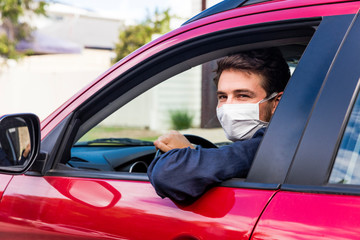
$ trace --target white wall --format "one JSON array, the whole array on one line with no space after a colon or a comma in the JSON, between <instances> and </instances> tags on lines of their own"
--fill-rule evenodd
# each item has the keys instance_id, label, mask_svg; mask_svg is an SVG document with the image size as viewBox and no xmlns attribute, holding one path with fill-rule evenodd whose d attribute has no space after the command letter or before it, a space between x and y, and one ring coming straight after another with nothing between
<instances>
[{"instance_id":1,"label":"white wall","mask_svg":"<svg viewBox=\"0 0 360 240\"><path fill-rule=\"evenodd\" d=\"M101 123L102 125L136 127L145 127L154 130L166 130L171 128L170 117L170 110L185 110L194 116L193 126L197 128L200 124L201 96L201 67L199 66L177 75L153 88L132 101L110 116Z\"/></svg>"},{"instance_id":2,"label":"white wall","mask_svg":"<svg viewBox=\"0 0 360 240\"><path fill-rule=\"evenodd\" d=\"M84 49L81 54L72 54L42 55L26 57L13 65L8 67L0 66L0 114L24 112L31 112L37 114L41 120L46 117L68 99L85 86L110 67L110 59L113 54L109 51ZM121 117L115 117L116 121L108 120L108 124L116 123L121 124L144 125L154 129L165 128L169 127L169 119L168 112L170 108L174 109L186 109L195 114L195 125L199 125L200 119L200 91L201 87L200 76L201 68L196 68L191 71L180 75L177 77L181 83L166 83L154 92L150 92L140 98L145 98L144 104L139 104L139 100L124 108L124 112L129 112L129 114L122 114ZM173 1L171 5L174 12L186 19L196 14L200 12L201 0L190 0L185 2L179 1ZM131 112L134 107L138 110L138 118L133 118ZM218 0L208 0L208 6L220 1ZM185 4L188 11L178 12ZM177 100L168 97L173 96L177 95ZM181 19L181 24L185 19Z\"/></svg>"},{"instance_id":3,"label":"white wall","mask_svg":"<svg viewBox=\"0 0 360 240\"><path fill-rule=\"evenodd\" d=\"M156 93L154 95L154 101L153 112L160 117L153 117L151 127L153 129L166 129L170 128L170 110L185 110L190 114L194 116L194 120L193 125L198 127L200 125L201 99L201 66L198 66L180 74L167 81L163 83L156 89Z\"/></svg>"},{"instance_id":4,"label":"white wall","mask_svg":"<svg viewBox=\"0 0 360 240\"><path fill-rule=\"evenodd\" d=\"M31 112L37 114L41 120L46 117L77 92L110 67L111 52L102 50L93 50L85 49L82 54L69 54L47 55L42 55L26 57L13 66L1 68L0 77L0 114L16 113L21 112Z\"/></svg>"},{"instance_id":5,"label":"white wall","mask_svg":"<svg viewBox=\"0 0 360 240\"><path fill-rule=\"evenodd\" d=\"M1 90L0 99L0 115L12 113L29 112L37 114L42 121L45 118L63 103L109 68L110 64L110 59L112 55L110 51L85 49L82 54L71 54L43 55L27 57L23 59L13 66L5 68L0 75L0 86ZM199 66L180 74L150 90L128 104L104 122L107 125L119 125L124 126L147 127L151 129L161 130L170 129L170 110L185 110L194 115L194 126L199 126L200 122L201 94L201 68Z\"/></svg>"}]
</instances>

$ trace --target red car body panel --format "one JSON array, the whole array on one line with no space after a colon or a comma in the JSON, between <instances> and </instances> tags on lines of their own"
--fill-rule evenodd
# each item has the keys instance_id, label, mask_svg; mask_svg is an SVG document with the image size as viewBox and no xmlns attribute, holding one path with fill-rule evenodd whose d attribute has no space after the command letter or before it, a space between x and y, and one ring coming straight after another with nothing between
<instances>
[{"instance_id":1,"label":"red car body panel","mask_svg":"<svg viewBox=\"0 0 360 240\"><path fill-rule=\"evenodd\" d=\"M305 193L287 192L278 192L267 207L260 220L253 235L252 239L292 239L296 240L305 239L359 239L360 233L360 228L359 224L360 214L359 208L360 204L360 198L356 196L318 194Z\"/></svg>"},{"instance_id":2,"label":"red car body panel","mask_svg":"<svg viewBox=\"0 0 360 240\"><path fill-rule=\"evenodd\" d=\"M268 4L261 4L243 8L244 11L239 11L233 10L213 16L208 17L177 29L144 46L119 62L70 99L41 123L41 129L42 139L61 121L91 96L101 89L120 75L145 59L160 51L172 46L198 36L234 27L256 24L264 22L280 21L294 19L345 14L354 14L359 10L359 6L351 2L339 3L336 1L316 1L316 5L302 7L307 3L314 3L314 1L275 1L274 3ZM322 5L329 2L334 4L330 5Z\"/></svg>"},{"instance_id":3,"label":"red car body panel","mask_svg":"<svg viewBox=\"0 0 360 240\"><path fill-rule=\"evenodd\" d=\"M180 206L169 200L158 197L149 182L56 177L15 176L11 182L2 200L0 212L0 222L7 222L7 233L18 232L18 237L29 234L35 238L50 239L56 232L71 238L103 239L249 239L251 232L257 221L258 217L275 192L274 191L237 189L222 187L213 188L209 191L197 202L188 206ZM10 239L5 233L0 239ZM150 231L154 235L149 236Z\"/></svg>"}]
</instances>

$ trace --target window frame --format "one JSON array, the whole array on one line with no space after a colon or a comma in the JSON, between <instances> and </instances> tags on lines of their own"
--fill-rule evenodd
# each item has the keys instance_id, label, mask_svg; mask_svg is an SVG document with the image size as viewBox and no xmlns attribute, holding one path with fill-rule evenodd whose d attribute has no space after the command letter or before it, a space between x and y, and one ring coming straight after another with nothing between
<instances>
[{"instance_id":1,"label":"window frame","mask_svg":"<svg viewBox=\"0 0 360 240\"><path fill-rule=\"evenodd\" d=\"M157 70L161 73L153 74L152 78L159 77L163 78L168 77L168 72L165 71L168 64L175 65L174 61L183 62L182 66L192 65L200 62L204 62L204 55L213 59L217 56L221 56L229 54L235 49L239 50L239 45L243 47L254 47L261 42L261 47L264 47L264 36L276 39L267 39L273 43L281 40L278 44L282 43L283 39L278 36L286 36L290 38L289 34L290 30L293 34L301 34L300 30L305 27L318 25L322 18L317 17L315 18L301 19L281 21L270 23L257 24L250 26L229 29L209 34L189 40L159 53L134 67L120 76L90 99L78 107L66 120L63 136L55 154L51 157L53 161L47 161L46 165L43 169L44 175L53 176L82 177L124 180L133 180L148 181L146 174L140 174L117 172L98 172L78 170L71 169L58 163L69 154L72 144L77 137L77 130L86 123L89 129L105 118L98 118L97 121L90 121L86 122L95 111L99 112L104 106L111 105L106 111L112 112L111 109L117 109L138 93L139 89L133 91L132 87L142 82L142 77L152 71L151 66L158 65L159 61L165 63L162 70ZM244 187L267 189L276 189L280 186L278 183L266 185L262 184L247 183L242 179L234 179L224 183L223 186L238 187L246 186ZM191 52L193 56L200 55L200 58L185 56L181 56L184 48ZM258 43L253 43L254 36L248 37L251 32L257 34ZM216 39L223 39L221 47ZM280 34L275 37L275 30ZM209 53L208 48L215 49ZM144 88L150 88L145 84ZM239 43L240 37L243 42ZM176 57L179 54L180 58ZM63 132L59 130L56 132Z\"/></svg>"}]
</instances>

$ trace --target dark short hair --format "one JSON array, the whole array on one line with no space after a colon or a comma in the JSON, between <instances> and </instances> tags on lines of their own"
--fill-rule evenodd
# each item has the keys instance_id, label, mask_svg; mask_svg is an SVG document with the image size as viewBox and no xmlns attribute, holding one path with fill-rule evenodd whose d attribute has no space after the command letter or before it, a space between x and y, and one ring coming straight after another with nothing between
<instances>
[{"instance_id":1,"label":"dark short hair","mask_svg":"<svg viewBox=\"0 0 360 240\"><path fill-rule=\"evenodd\" d=\"M230 70L228 69L243 71L260 74L264 79L262 82L262 86L266 92L268 96L274 92L280 92L284 90L288 81L290 77L290 72L289 67L282 55L281 51L277 48L267 48L265 49L259 49L242 52L232 55L225 57L218 61L218 66L216 70L215 69L216 75L214 81L217 87L220 76L224 70Z\"/></svg>"}]
</instances>

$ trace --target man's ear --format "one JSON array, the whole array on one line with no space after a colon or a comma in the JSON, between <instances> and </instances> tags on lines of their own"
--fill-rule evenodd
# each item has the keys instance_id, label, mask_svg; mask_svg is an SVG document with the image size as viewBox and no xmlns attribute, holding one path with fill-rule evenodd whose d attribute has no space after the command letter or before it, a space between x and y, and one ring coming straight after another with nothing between
<instances>
[{"instance_id":1,"label":"man's ear","mask_svg":"<svg viewBox=\"0 0 360 240\"><path fill-rule=\"evenodd\" d=\"M272 102L273 102L272 110L270 111L272 111L272 115L273 115L278 105L279 101L280 101L283 94L283 92L279 92L275 97Z\"/></svg>"}]
</instances>

